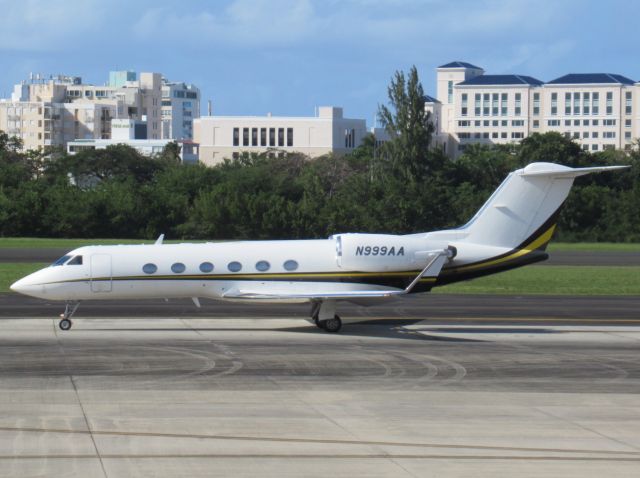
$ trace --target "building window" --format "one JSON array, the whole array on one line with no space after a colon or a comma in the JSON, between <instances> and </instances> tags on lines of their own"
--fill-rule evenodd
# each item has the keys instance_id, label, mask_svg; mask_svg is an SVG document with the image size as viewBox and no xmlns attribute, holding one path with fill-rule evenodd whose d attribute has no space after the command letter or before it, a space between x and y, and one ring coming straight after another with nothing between
<instances>
[{"instance_id":1,"label":"building window","mask_svg":"<svg viewBox=\"0 0 640 478\"><path fill-rule=\"evenodd\" d=\"M497 93L493 93L492 96L492 115L494 116L498 116L499 112L498 102L499 94Z\"/></svg>"},{"instance_id":2,"label":"building window","mask_svg":"<svg viewBox=\"0 0 640 478\"><path fill-rule=\"evenodd\" d=\"M507 132L501 132L501 138L503 139L507 139L508 137Z\"/></svg>"},{"instance_id":3,"label":"building window","mask_svg":"<svg viewBox=\"0 0 640 478\"><path fill-rule=\"evenodd\" d=\"M615 131L607 131L603 133L603 138L609 139L617 137L616 136Z\"/></svg>"},{"instance_id":4,"label":"building window","mask_svg":"<svg viewBox=\"0 0 640 478\"><path fill-rule=\"evenodd\" d=\"M275 135L275 128L269 128L269 146L273 147L276 146Z\"/></svg>"},{"instance_id":5,"label":"building window","mask_svg":"<svg viewBox=\"0 0 640 478\"><path fill-rule=\"evenodd\" d=\"M616 124L616 120L614 119L607 119L603 120L603 125L606 126L615 126Z\"/></svg>"},{"instance_id":6,"label":"building window","mask_svg":"<svg viewBox=\"0 0 640 478\"><path fill-rule=\"evenodd\" d=\"M539 128L539 120L533 120L533 128Z\"/></svg>"},{"instance_id":7,"label":"building window","mask_svg":"<svg viewBox=\"0 0 640 478\"><path fill-rule=\"evenodd\" d=\"M481 114L481 94L477 93L475 95L475 116L480 116Z\"/></svg>"},{"instance_id":8,"label":"building window","mask_svg":"<svg viewBox=\"0 0 640 478\"><path fill-rule=\"evenodd\" d=\"M512 126L520 127L524 126L524 120L512 120Z\"/></svg>"},{"instance_id":9,"label":"building window","mask_svg":"<svg viewBox=\"0 0 640 478\"><path fill-rule=\"evenodd\" d=\"M631 132L628 131L623 134L626 136L624 136L626 140L630 140L631 138Z\"/></svg>"},{"instance_id":10,"label":"building window","mask_svg":"<svg viewBox=\"0 0 640 478\"><path fill-rule=\"evenodd\" d=\"M484 120L483 122L483 126L485 127L489 127L490 123L490 121L488 120Z\"/></svg>"},{"instance_id":11,"label":"building window","mask_svg":"<svg viewBox=\"0 0 640 478\"><path fill-rule=\"evenodd\" d=\"M200 264L199 268L201 272L205 273L209 273L213 271L214 267L214 266L212 263L208 262L204 262Z\"/></svg>"},{"instance_id":12,"label":"building window","mask_svg":"<svg viewBox=\"0 0 640 478\"><path fill-rule=\"evenodd\" d=\"M572 93L569 92L565 93L565 115L571 115L571 94Z\"/></svg>"},{"instance_id":13,"label":"building window","mask_svg":"<svg viewBox=\"0 0 640 478\"><path fill-rule=\"evenodd\" d=\"M557 115L557 101L558 97L557 93L552 93L551 96L551 115L553 115L553 116Z\"/></svg>"},{"instance_id":14,"label":"building window","mask_svg":"<svg viewBox=\"0 0 640 478\"><path fill-rule=\"evenodd\" d=\"M249 132L250 132L249 128L243 128L243 146L249 146Z\"/></svg>"},{"instance_id":15,"label":"building window","mask_svg":"<svg viewBox=\"0 0 640 478\"><path fill-rule=\"evenodd\" d=\"M151 263L146 263L142 268L143 272L147 274L152 274L156 272L157 271L157 267L155 264Z\"/></svg>"},{"instance_id":16,"label":"building window","mask_svg":"<svg viewBox=\"0 0 640 478\"><path fill-rule=\"evenodd\" d=\"M499 125L499 121L497 120L493 120L492 123L492 127L498 127Z\"/></svg>"},{"instance_id":17,"label":"building window","mask_svg":"<svg viewBox=\"0 0 640 478\"><path fill-rule=\"evenodd\" d=\"M571 126L571 120L567 119L565 120L564 121L564 126Z\"/></svg>"},{"instance_id":18,"label":"building window","mask_svg":"<svg viewBox=\"0 0 640 478\"><path fill-rule=\"evenodd\" d=\"M574 92L573 99L574 97L573 106L573 114L575 115L579 115L581 114L580 101L580 96L581 96L579 92Z\"/></svg>"},{"instance_id":19,"label":"building window","mask_svg":"<svg viewBox=\"0 0 640 478\"><path fill-rule=\"evenodd\" d=\"M507 127L508 125L508 120L501 120L501 126L503 127Z\"/></svg>"},{"instance_id":20,"label":"building window","mask_svg":"<svg viewBox=\"0 0 640 478\"><path fill-rule=\"evenodd\" d=\"M629 115L632 114L632 94L630 91L626 92L625 93L625 114Z\"/></svg>"},{"instance_id":21,"label":"building window","mask_svg":"<svg viewBox=\"0 0 640 478\"><path fill-rule=\"evenodd\" d=\"M547 122L548 126L555 127L560 126L560 120L555 119L553 120L548 120Z\"/></svg>"},{"instance_id":22,"label":"building window","mask_svg":"<svg viewBox=\"0 0 640 478\"><path fill-rule=\"evenodd\" d=\"M468 114L468 106L467 108L468 95L464 92L461 96L461 116L467 116Z\"/></svg>"},{"instance_id":23,"label":"building window","mask_svg":"<svg viewBox=\"0 0 640 478\"><path fill-rule=\"evenodd\" d=\"M173 263L171 267L172 272L177 273L182 273L186 270L186 266L182 263Z\"/></svg>"},{"instance_id":24,"label":"building window","mask_svg":"<svg viewBox=\"0 0 640 478\"><path fill-rule=\"evenodd\" d=\"M588 92L584 92L582 96L583 98L583 114L587 116L590 112L590 93Z\"/></svg>"},{"instance_id":25,"label":"building window","mask_svg":"<svg viewBox=\"0 0 640 478\"><path fill-rule=\"evenodd\" d=\"M508 94L506 93L502 93L501 96L501 116L507 116L508 112Z\"/></svg>"},{"instance_id":26,"label":"building window","mask_svg":"<svg viewBox=\"0 0 640 478\"><path fill-rule=\"evenodd\" d=\"M470 122L466 120L459 120L458 122L458 126L461 127L469 127L469 124Z\"/></svg>"},{"instance_id":27,"label":"building window","mask_svg":"<svg viewBox=\"0 0 640 478\"><path fill-rule=\"evenodd\" d=\"M589 126L589 120L587 119L588 120L583 120L582 125L585 126Z\"/></svg>"},{"instance_id":28,"label":"building window","mask_svg":"<svg viewBox=\"0 0 640 478\"><path fill-rule=\"evenodd\" d=\"M511 138L514 139L522 139L524 136L523 132L512 132L511 134Z\"/></svg>"},{"instance_id":29,"label":"building window","mask_svg":"<svg viewBox=\"0 0 640 478\"><path fill-rule=\"evenodd\" d=\"M521 114L521 93L516 93L515 96L515 110L514 115L516 116L520 116Z\"/></svg>"},{"instance_id":30,"label":"building window","mask_svg":"<svg viewBox=\"0 0 640 478\"><path fill-rule=\"evenodd\" d=\"M242 269L242 265L238 262L237 261L233 261L228 264L228 270L232 272L238 272Z\"/></svg>"},{"instance_id":31,"label":"building window","mask_svg":"<svg viewBox=\"0 0 640 478\"><path fill-rule=\"evenodd\" d=\"M573 123L574 126L580 126L580 120L574 120Z\"/></svg>"},{"instance_id":32,"label":"building window","mask_svg":"<svg viewBox=\"0 0 640 478\"><path fill-rule=\"evenodd\" d=\"M598 115L599 113L599 93L597 92L593 92L592 95L592 114L594 115Z\"/></svg>"},{"instance_id":33,"label":"building window","mask_svg":"<svg viewBox=\"0 0 640 478\"><path fill-rule=\"evenodd\" d=\"M599 133L597 131L593 131L592 134L592 138L597 138L599 137Z\"/></svg>"},{"instance_id":34,"label":"building window","mask_svg":"<svg viewBox=\"0 0 640 478\"><path fill-rule=\"evenodd\" d=\"M450 105L453 101L453 81L448 81L448 102Z\"/></svg>"},{"instance_id":35,"label":"building window","mask_svg":"<svg viewBox=\"0 0 640 478\"><path fill-rule=\"evenodd\" d=\"M233 146L239 146L239 128L233 128Z\"/></svg>"},{"instance_id":36,"label":"building window","mask_svg":"<svg viewBox=\"0 0 640 478\"><path fill-rule=\"evenodd\" d=\"M258 146L258 128L252 128L251 133L251 146Z\"/></svg>"},{"instance_id":37,"label":"building window","mask_svg":"<svg viewBox=\"0 0 640 478\"><path fill-rule=\"evenodd\" d=\"M267 132L266 128L261 128L260 131L260 145L263 146L267 146Z\"/></svg>"},{"instance_id":38,"label":"building window","mask_svg":"<svg viewBox=\"0 0 640 478\"><path fill-rule=\"evenodd\" d=\"M591 148L593 152L594 151L597 151L598 149L598 144L592 144Z\"/></svg>"},{"instance_id":39,"label":"building window","mask_svg":"<svg viewBox=\"0 0 640 478\"><path fill-rule=\"evenodd\" d=\"M483 93L483 116L488 116L490 112L490 95L489 93L485 93L484 95Z\"/></svg>"},{"instance_id":40,"label":"building window","mask_svg":"<svg viewBox=\"0 0 640 478\"><path fill-rule=\"evenodd\" d=\"M540 93L534 93L533 96L533 115L537 115L536 116L540 114Z\"/></svg>"},{"instance_id":41,"label":"building window","mask_svg":"<svg viewBox=\"0 0 640 478\"><path fill-rule=\"evenodd\" d=\"M607 92L606 95L606 114L608 115L612 115L613 111L613 92Z\"/></svg>"},{"instance_id":42,"label":"building window","mask_svg":"<svg viewBox=\"0 0 640 478\"><path fill-rule=\"evenodd\" d=\"M284 128L278 128L278 145L279 147L283 147L285 145L284 136Z\"/></svg>"},{"instance_id":43,"label":"building window","mask_svg":"<svg viewBox=\"0 0 640 478\"><path fill-rule=\"evenodd\" d=\"M292 147L293 145L293 128L287 128L287 145L288 147Z\"/></svg>"},{"instance_id":44,"label":"building window","mask_svg":"<svg viewBox=\"0 0 640 478\"><path fill-rule=\"evenodd\" d=\"M499 133L497 132L492 132L492 137L493 139L497 139L499 137Z\"/></svg>"},{"instance_id":45,"label":"building window","mask_svg":"<svg viewBox=\"0 0 640 478\"><path fill-rule=\"evenodd\" d=\"M599 120L597 119L593 119L592 121L592 125L594 126L598 126L599 124Z\"/></svg>"}]
</instances>

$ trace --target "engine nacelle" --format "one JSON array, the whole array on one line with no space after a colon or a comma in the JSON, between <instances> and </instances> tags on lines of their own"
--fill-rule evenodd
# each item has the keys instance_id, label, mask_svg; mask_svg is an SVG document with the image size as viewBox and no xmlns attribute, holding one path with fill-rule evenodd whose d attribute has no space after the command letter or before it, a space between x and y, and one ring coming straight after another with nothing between
<instances>
[{"instance_id":1,"label":"engine nacelle","mask_svg":"<svg viewBox=\"0 0 640 478\"><path fill-rule=\"evenodd\" d=\"M353 271L371 272L380 271L397 271L418 269L426 266L428 259L428 252L430 251L424 238L405 236L378 234L367 234L347 233L332 236L336 242L336 257L338 266L343 269Z\"/></svg>"}]
</instances>

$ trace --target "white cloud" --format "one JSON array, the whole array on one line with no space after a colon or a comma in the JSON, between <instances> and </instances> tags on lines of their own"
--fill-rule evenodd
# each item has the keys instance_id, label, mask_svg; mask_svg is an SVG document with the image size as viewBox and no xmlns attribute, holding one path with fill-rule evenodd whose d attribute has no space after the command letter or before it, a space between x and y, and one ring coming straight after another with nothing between
<instances>
[{"instance_id":1,"label":"white cloud","mask_svg":"<svg viewBox=\"0 0 640 478\"><path fill-rule=\"evenodd\" d=\"M2 12L2 26L0 30L0 49L7 50L30 50L43 51L58 50L78 41L79 36L90 34L100 22L105 10L104 2L96 0L87 0L76 2L71 2L64 0L24 0L20 1L0 0L0 12Z\"/></svg>"}]
</instances>

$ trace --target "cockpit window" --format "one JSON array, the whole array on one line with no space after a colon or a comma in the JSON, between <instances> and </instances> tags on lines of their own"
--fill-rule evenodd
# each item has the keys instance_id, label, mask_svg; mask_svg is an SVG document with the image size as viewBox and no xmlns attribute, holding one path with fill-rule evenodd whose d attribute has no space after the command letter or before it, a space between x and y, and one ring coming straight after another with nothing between
<instances>
[{"instance_id":1,"label":"cockpit window","mask_svg":"<svg viewBox=\"0 0 640 478\"><path fill-rule=\"evenodd\" d=\"M82 255L79 255L74 257L65 265L82 265L83 261L83 259Z\"/></svg>"},{"instance_id":2,"label":"cockpit window","mask_svg":"<svg viewBox=\"0 0 640 478\"><path fill-rule=\"evenodd\" d=\"M63 265L66 261L70 259L72 257L69 255L65 255L57 260L50 265L53 266L59 266Z\"/></svg>"}]
</instances>

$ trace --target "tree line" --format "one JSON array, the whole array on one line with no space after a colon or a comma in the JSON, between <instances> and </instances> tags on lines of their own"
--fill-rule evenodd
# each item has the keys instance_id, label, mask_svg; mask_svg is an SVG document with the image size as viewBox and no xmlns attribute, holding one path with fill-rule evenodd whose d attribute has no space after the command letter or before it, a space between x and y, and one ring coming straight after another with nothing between
<instances>
[{"instance_id":1,"label":"tree line","mask_svg":"<svg viewBox=\"0 0 640 478\"><path fill-rule=\"evenodd\" d=\"M164 232L168 238L195 239L246 239L319 238L342 232L381 232L401 234L460 226L468 221L510 171L536 161L553 162L570 166L631 165L630 170L579 177L561 213L556 238L567 241L640 242L640 152L637 147L631 152L609 150L592 154L558 133L534 134L517 144L490 147L473 145L455 162L431 144L432 126L424 107L422 88L413 67L407 75L398 71L389 86L389 105L380 108L380 119L392 138L379 149L371 135L347 157L328 155L313 159L297 154L246 154L213 167L180 164L175 143L151 158L123 145L69 155L61 151L20 151L20 141L0 132L0 236L115 238L153 238Z\"/></svg>"}]
</instances>

